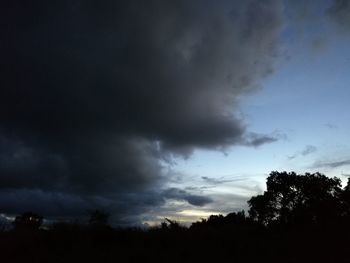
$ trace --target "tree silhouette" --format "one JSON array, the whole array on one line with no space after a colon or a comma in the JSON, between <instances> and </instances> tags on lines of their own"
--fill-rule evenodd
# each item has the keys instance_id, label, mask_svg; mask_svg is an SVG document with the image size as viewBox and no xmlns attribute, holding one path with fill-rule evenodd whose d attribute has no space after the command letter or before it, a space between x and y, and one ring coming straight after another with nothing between
<instances>
[{"instance_id":1,"label":"tree silhouette","mask_svg":"<svg viewBox=\"0 0 350 263\"><path fill-rule=\"evenodd\" d=\"M276 218L277 211L273 204L272 199L269 194L270 193L266 192L262 195L254 196L248 202L249 207L250 205L250 209L248 212L250 217L255 220L265 225L272 221Z\"/></svg>"},{"instance_id":2,"label":"tree silhouette","mask_svg":"<svg viewBox=\"0 0 350 263\"><path fill-rule=\"evenodd\" d=\"M161 228L164 230L167 229L171 230L176 231L183 229L183 225L182 227L177 221L166 218L165 217L166 222L162 222L161 224Z\"/></svg>"},{"instance_id":3,"label":"tree silhouette","mask_svg":"<svg viewBox=\"0 0 350 263\"><path fill-rule=\"evenodd\" d=\"M90 226L97 227L101 227L108 226L109 214L105 212L103 212L99 210L95 210L90 213L89 224Z\"/></svg>"},{"instance_id":4,"label":"tree silhouette","mask_svg":"<svg viewBox=\"0 0 350 263\"><path fill-rule=\"evenodd\" d=\"M36 214L32 212L26 212L22 214L17 216L16 217L14 223L15 228L18 229L28 229L32 230L39 229L43 222L43 217Z\"/></svg>"},{"instance_id":5,"label":"tree silhouette","mask_svg":"<svg viewBox=\"0 0 350 263\"><path fill-rule=\"evenodd\" d=\"M192 229L211 228L215 229L222 228L240 228L246 226L251 226L253 222L248 216L247 218L243 209L242 211L229 213L225 216L221 214L217 215L212 215L210 216L206 219L201 219L201 221L192 223L191 228Z\"/></svg>"},{"instance_id":6,"label":"tree silhouette","mask_svg":"<svg viewBox=\"0 0 350 263\"><path fill-rule=\"evenodd\" d=\"M329 178L324 175L319 173L299 175L293 172L271 172L267 180L267 189L263 194L251 198L248 202L250 207L249 214L251 218L266 225L273 223L289 224L302 223L322 223L339 217L343 212L341 181L337 177Z\"/></svg>"},{"instance_id":7,"label":"tree silhouette","mask_svg":"<svg viewBox=\"0 0 350 263\"><path fill-rule=\"evenodd\" d=\"M348 180L347 184L344 188L344 190L342 194L342 198L344 205L344 215L348 217L350 217L350 178L348 178Z\"/></svg>"}]
</instances>

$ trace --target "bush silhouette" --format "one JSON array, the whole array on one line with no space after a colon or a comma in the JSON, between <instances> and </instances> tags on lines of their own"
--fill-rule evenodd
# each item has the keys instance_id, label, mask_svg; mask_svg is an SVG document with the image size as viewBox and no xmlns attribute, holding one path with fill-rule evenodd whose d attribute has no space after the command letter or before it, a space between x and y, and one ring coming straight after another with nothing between
<instances>
[{"instance_id":1,"label":"bush silhouette","mask_svg":"<svg viewBox=\"0 0 350 263\"><path fill-rule=\"evenodd\" d=\"M108 226L108 222L110 215L107 213L99 210L95 210L90 213L89 224L90 226L97 227L103 227Z\"/></svg>"},{"instance_id":2,"label":"bush silhouette","mask_svg":"<svg viewBox=\"0 0 350 263\"><path fill-rule=\"evenodd\" d=\"M26 212L22 214L17 216L16 217L14 223L15 229L23 229L34 230L39 229L43 222L43 217L32 212Z\"/></svg>"}]
</instances>

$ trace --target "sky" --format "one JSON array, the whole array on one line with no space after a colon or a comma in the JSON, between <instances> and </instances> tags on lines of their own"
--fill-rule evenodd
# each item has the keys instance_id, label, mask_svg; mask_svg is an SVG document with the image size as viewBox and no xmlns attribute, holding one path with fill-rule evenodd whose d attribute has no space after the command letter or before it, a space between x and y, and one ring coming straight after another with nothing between
<instances>
[{"instance_id":1,"label":"sky","mask_svg":"<svg viewBox=\"0 0 350 263\"><path fill-rule=\"evenodd\" d=\"M271 171L319 172L345 180L350 174L350 106L348 102L350 95L350 0L289 1L265 0L231 1L197 0L103 1L63 1L56 3L49 1L8 1L0 11L1 53L0 140L0 214L5 218L30 210L52 219L71 219L82 218L95 208L108 212L114 225L152 225L162 222L165 217L187 224L213 214L223 214L248 208L247 199L264 191L266 178Z\"/></svg>"}]
</instances>

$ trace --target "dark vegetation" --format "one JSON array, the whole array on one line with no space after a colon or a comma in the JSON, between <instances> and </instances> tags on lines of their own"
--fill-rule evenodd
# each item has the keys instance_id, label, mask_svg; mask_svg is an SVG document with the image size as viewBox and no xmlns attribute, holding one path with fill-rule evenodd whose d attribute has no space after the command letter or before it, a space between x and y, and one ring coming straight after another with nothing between
<instances>
[{"instance_id":1,"label":"dark vegetation","mask_svg":"<svg viewBox=\"0 0 350 263\"><path fill-rule=\"evenodd\" d=\"M88 225L69 223L56 223L45 229L40 228L43 221L41 216L28 212L16 217L13 230L0 232L0 261L5 262L208 262L217 262L225 260L225 262L350 262L350 179L343 189L338 178L329 178L319 173L300 175L284 172L272 172L267 180L267 190L261 195L252 197L248 202L250 208L247 216L244 211L231 213L227 215L214 215L193 224L188 229L167 218L160 226L144 230L136 228L118 229L108 226L108 214L97 210L92 212Z\"/></svg>"}]
</instances>

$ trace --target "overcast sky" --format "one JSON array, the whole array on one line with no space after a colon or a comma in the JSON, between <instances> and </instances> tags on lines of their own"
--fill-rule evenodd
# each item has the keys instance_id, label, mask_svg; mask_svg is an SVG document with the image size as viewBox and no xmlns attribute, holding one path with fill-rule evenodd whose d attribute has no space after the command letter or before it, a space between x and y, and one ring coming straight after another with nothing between
<instances>
[{"instance_id":1,"label":"overcast sky","mask_svg":"<svg viewBox=\"0 0 350 263\"><path fill-rule=\"evenodd\" d=\"M56 3L49 1L7 1L0 10L1 50L0 141L0 214L13 215L30 210L51 218L78 218L94 209L109 211L113 224L154 224L168 217L183 222L190 222L215 213L226 213L247 208L246 200L264 190L265 179L272 170L293 170L300 173L317 171L344 179L350 175L350 103L350 0L295 1L259 0L238 1L220 0L179 0L63 1Z\"/></svg>"}]
</instances>

